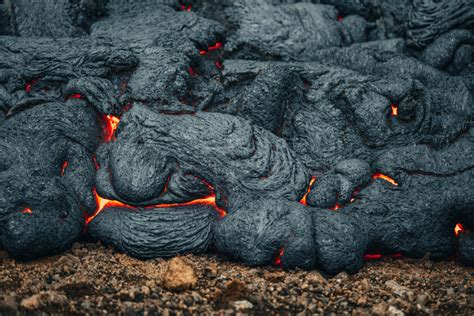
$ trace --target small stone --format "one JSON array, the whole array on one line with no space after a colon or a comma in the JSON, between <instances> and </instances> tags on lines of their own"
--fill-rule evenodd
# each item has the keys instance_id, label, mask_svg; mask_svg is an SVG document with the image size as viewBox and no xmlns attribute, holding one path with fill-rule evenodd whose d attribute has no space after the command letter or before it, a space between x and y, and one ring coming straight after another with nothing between
<instances>
[{"instance_id":1,"label":"small stone","mask_svg":"<svg viewBox=\"0 0 474 316\"><path fill-rule=\"evenodd\" d=\"M146 296L149 296L151 292L150 288L147 286L142 286L141 289L141 293Z\"/></svg>"},{"instance_id":2,"label":"small stone","mask_svg":"<svg viewBox=\"0 0 474 316\"><path fill-rule=\"evenodd\" d=\"M385 283L386 287L395 294L401 297L407 298L411 301L415 300L414 299L414 295L415 295L413 291L406 287L402 286L394 281L390 280Z\"/></svg>"},{"instance_id":3,"label":"small stone","mask_svg":"<svg viewBox=\"0 0 474 316\"><path fill-rule=\"evenodd\" d=\"M3 295L1 296L0 297L0 311L5 311L12 312L17 310L17 304L14 297L10 295Z\"/></svg>"},{"instance_id":4,"label":"small stone","mask_svg":"<svg viewBox=\"0 0 474 316\"><path fill-rule=\"evenodd\" d=\"M361 297L357 300L357 305L362 306L366 305L367 303L367 297L363 296Z\"/></svg>"},{"instance_id":5,"label":"small stone","mask_svg":"<svg viewBox=\"0 0 474 316\"><path fill-rule=\"evenodd\" d=\"M89 310L91 307L91 302L88 300L86 300L81 303L81 308L85 310Z\"/></svg>"},{"instance_id":6,"label":"small stone","mask_svg":"<svg viewBox=\"0 0 474 316\"><path fill-rule=\"evenodd\" d=\"M317 285L324 284L327 282L325 278L319 273L315 271L311 271L313 272L310 272L306 275L305 280L309 283L313 285Z\"/></svg>"},{"instance_id":7,"label":"small stone","mask_svg":"<svg viewBox=\"0 0 474 316\"><path fill-rule=\"evenodd\" d=\"M67 305L67 297L63 294L59 292L51 291L44 291L27 298L23 299L20 304L22 308L29 310L35 310L40 308L49 307L61 308Z\"/></svg>"},{"instance_id":8,"label":"small stone","mask_svg":"<svg viewBox=\"0 0 474 316\"><path fill-rule=\"evenodd\" d=\"M167 270L164 276L163 285L168 289L178 291L182 291L188 289L195 288L198 279L192 266L188 264L185 260L179 257L175 257L169 261Z\"/></svg>"},{"instance_id":9,"label":"small stone","mask_svg":"<svg viewBox=\"0 0 474 316\"><path fill-rule=\"evenodd\" d=\"M235 301L232 305L235 309L239 311L251 309L253 308L253 304L246 300L242 300L240 301Z\"/></svg>"}]
</instances>

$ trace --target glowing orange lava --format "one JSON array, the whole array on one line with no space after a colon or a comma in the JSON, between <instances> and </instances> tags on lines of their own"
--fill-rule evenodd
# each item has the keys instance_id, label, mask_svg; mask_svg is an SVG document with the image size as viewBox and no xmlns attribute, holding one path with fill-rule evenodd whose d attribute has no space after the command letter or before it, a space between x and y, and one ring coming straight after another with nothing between
<instances>
[{"instance_id":1,"label":"glowing orange lava","mask_svg":"<svg viewBox=\"0 0 474 316\"><path fill-rule=\"evenodd\" d=\"M65 172L66 169L68 165L68 161L64 161L61 167L61 171L60 172L61 176L64 176Z\"/></svg>"},{"instance_id":2,"label":"glowing orange lava","mask_svg":"<svg viewBox=\"0 0 474 316\"><path fill-rule=\"evenodd\" d=\"M456 237L459 237L460 233L464 231L464 229L462 225L463 224L458 223L458 225L457 223L454 229L454 232Z\"/></svg>"},{"instance_id":3,"label":"glowing orange lava","mask_svg":"<svg viewBox=\"0 0 474 316\"><path fill-rule=\"evenodd\" d=\"M216 201L215 194L214 194L198 199L187 202L181 203L163 204L159 204L143 207L147 209L165 208L180 207L194 205L205 205L212 206L219 214L221 218L225 217L228 214L225 210L216 205ZM90 223L103 209L111 207L118 207L134 209L138 207L132 206L116 200L112 200L99 196L99 195L94 187L92 191L96 201L97 208L93 215L86 218L86 225Z\"/></svg>"},{"instance_id":4,"label":"glowing orange lava","mask_svg":"<svg viewBox=\"0 0 474 316\"><path fill-rule=\"evenodd\" d=\"M191 67L190 66L188 70L191 77L197 77L198 75L198 73L194 71L195 70Z\"/></svg>"},{"instance_id":5,"label":"glowing orange lava","mask_svg":"<svg viewBox=\"0 0 474 316\"><path fill-rule=\"evenodd\" d=\"M332 207L329 209L334 211L340 209L341 207L339 203L337 201L336 204Z\"/></svg>"},{"instance_id":6,"label":"glowing orange lava","mask_svg":"<svg viewBox=\"0 0 474 316\"><path fill-rule=\"evenodd\" d=\"M284 254L284 249L285 248L281 247L275 259L275 262L274 260L275 265L280 266L282 265L281 259Z\"/></svg>"},{"instance_id":7,"label":"glowing orange lava","mask_svg":"<svg viewBox=\"0 0 474 316\"><path fill-rule=\"evenodd\" d=\"M37 78L30 81L31 82L26 83L25 87L25 91L26 93L30 93L31 91L32 86L40 80L41 79Z\"/></svg>"},{"instance_id":8,"label":"glowing orange lava","mask_svg":"<svg viewBox=\"0 0 474 316\"><path fill-rule=\"evenodd\" d=\"M391 104L391 115L394 116L398 116L398 105L396 104Z\"/></svg>"},{"instance_id":9,"label":"glowing orange lava","mask_svg":"<svg viewBox=\"0 0 474 316\"><path fill-rule=\"evenodd\" d=\"M33 213L31 209L27 207L25 208L20 212L23 214L31 214Z\"/></svg>"},{"instance_id":10,"label":"glowing orange lava","mask_svg":"<svg viewBox=\"0 0 474 316\"><path fill-rule=\"evenodd\" d=\"M207 50L200 50L200 55L205 55L210 52L217 50L223 47L223 44L221 42L217 42L213 45L208 47Z\"/></svg>"},{"instance_id":11,"label":"glowing orange lava","mask_svg":"<svg viewBox=\"0 0 474 316\"><path fill-rule=\"evenodd\" d=\"M397 253L389 255L383 255L379 253L374 253L372 254L365 254L363 258L366 261L374 260L378 260L384 258L386 258L399 259L403 257L401 253Z\"/></svg>"},{"instance_id":12,"label":"glowing orange lava","mask_svg":"<svg viewBox=\"0 0 474 316\"><path fill-rule=\"evenodd\" d=\"M380 173L375 173L372 177L372 179L381 179L386 181L390 183L395 186L398 186L398 182L397 182L392 178L384 174Z\"/></svg>"},{"instance_id":13,"label":"glowing orange lava","mask_svg":"<svg viewBox=\"0 0 474 316\"><path fill-rule=\"evenodd\" d=\"M183 4L181 6L181 10L184 11L190 12L192 8L192 5L187 5L187 6Z\"/></svg>"},{"instance_id":14,"label":"glowing orange lava","mask_svg":"<svg viewBox=\"0 0 474 316\"><path fill-rule=\"evenodd\" d=\"M115 116L110 114L104 116L105 125L103 130L104 134L104 138L105 142L109 142L114 139L115 139L115 132L120 122L120 117Z\"/></svg>"},{"instance_id":15,"label":"glowing orange lava","mask_svg":"<svg viewBox=\"0 0 474 316\"><path fill-rule=\"evenodd\" d=\"M68 95L68 99L84 99L84 98L81 94L77 93L75 94L71 94L69 97Z\"/></svg>"},{"instance_id":16,"label":"glowing orange lava","mask_svg":"<svg viewBox=\"0 0 474 316\"><path fill-rule=\"evenodd\" d=\"M311 187L316 180L316 177L313 176L310 181L308 188L306 192L299 202L304 205L307 205L307 197L311 190Z\"/></svg>"}]
</instances>

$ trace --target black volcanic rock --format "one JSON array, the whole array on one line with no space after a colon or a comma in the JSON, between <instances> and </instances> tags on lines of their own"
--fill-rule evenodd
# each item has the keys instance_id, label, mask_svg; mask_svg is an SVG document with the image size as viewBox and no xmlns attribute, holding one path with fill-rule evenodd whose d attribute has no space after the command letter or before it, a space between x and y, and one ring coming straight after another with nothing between
<instances>
[{"instance_id":1,"label":"black volcanic rock","mask_svg":"<svg viewBox=\"0 0 474 316\"><path fill-rule=\"evenodd\" d=\"M64 251L86 230L88 237L114 245L119 250L139 258L164 257L213 249L252 266L276 263L286 268L321 269L328 273L359 270L365 253L398 254L408 257L446 258L458 252L463 263L473 265L473 176L474 10L473 1L343 0L174 1L130 0L106 1L84 0L38 1L33 4L23 1L0 1L0 245L16 258L27 260ZM463 230L457 239L453 228L462 223Z\"/></svg>"}]
</instances>

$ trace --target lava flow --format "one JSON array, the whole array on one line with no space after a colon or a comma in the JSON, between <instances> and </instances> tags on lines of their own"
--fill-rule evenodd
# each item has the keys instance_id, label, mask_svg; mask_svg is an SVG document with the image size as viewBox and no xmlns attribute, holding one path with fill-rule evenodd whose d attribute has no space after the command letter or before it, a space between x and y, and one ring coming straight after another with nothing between
<instances>
[{"instance_id":1,"label":"lava flow","mask_svg":"<svg viewBox=\"0 0 474 316\"><path fill-rule=\"evenodd\" d=\"M227 212L218 206L217 207L215 194L208 195L209 196L187 202L180 203L164 204L158 204L149 206L141 207L146 209L167 208L188 206L193 205L205 205L212 206L218 213L221 218L225 217L227 214ZM101 197L97 192L94 187L92 191L96 201L97 208L93 215L86 218L86 227L103 209L111 207L117 207L135 209L139 208L116 200L112 200Z\"/></svg>"},{"instance_id":2,"label":"lava flow","mask_svg":"<svg viewBox=\"0 0 474 316\"><path fill-rule=\"evenodd\" d=\"M391 104L391 115L395 117L396 116L398 116L398 105L396 104Z\"/></svg>"},{"instance_id":3,"label":"lava flow","mask_svg":"<svg viewBox=\"0 0 474 316\"><path fill-rule=\"evenodd\" d=\"M282 262L281 261L282 257L284 254L284 249L282 246L279 251L276 257L274 262L276 266L282 266Z\"/></svg>"},{"instance_id":4,"label":"lava flow","mask_svg":"<svg viewBox=\"0 0 474 316\"><path fill-rule=\"evenodd\" d=\"M61 167L60 174L62 176L64 176L65 172L66 169L68 165L68 161L66 161L68 160L64 161Z\"/></svg>"},{"instance_id":5,"label":"lava flow","mask_svg":"<svg viewBox=\"0 0 474 316\"><path fill-rule=\"evenodd\" d=\"M385 255L378 253L374 253L370 254L365 254L363 258L365 262L366 261L377 260L384 258L387 258L398 259L402 258L402 254L398 253L397 253L390 255Z\"/></svg>"},{"instance_id":6,"label":"lava flow","mask_svg":"<svg viewBox=\"0 0 474 316\"><path fill-rule=\"evenodd\" d=\"M464 230L463 226L461 226L463 225L459 223L457 224L456 225L454 229L454 232L456 237L459 237L460 233L462 233Z\"/></svg>"},{"instance_id":7,"label":"lava flow","mask_svg":"<svg viewBox=\"0 0 474 316\"><path fill-rule=\"evenodd\" d=\"M25 91L26 93L30 93L31 91L32 86L40 80L41 79L37 78L30 81L31 82L26 83L25 87Z\"/></svg>"},{"instance_id":8,"label":"lava flow","mask_svg":"<svg viewBox=\"0 0 474 316\"><path fill-rule=\"evenodd\" d=\"M398 182L397 182L392 178L384 174L380 173L375 173L372 177L372 179L381 179L386 181L390 183L395 186L398 186Z\"/></svg>"},{"instance_id":9,"label":"lava flow","mask_svg":"<svg viewBox=\"0 0 474 316\"><path fill-rule=\"evenodd\" d=\"M310 192L311 192L311 188L315 181L316 181L316 177L313 176L310 181L308 188L306 192L299 202L304 205L307 205L307 197Z\"/></svg>"},{"instance_id":10,"label":"lava flow","mask_svg":"<svg viewBox=\"0 0 474 316\"><path fill-rule=\"evenodd\" d=\"M20 212L23 214L31 214L33 213L31 209L27 207L25 208Z\"/></svg>"},{"instance_id":11,"label":"lava flow","mask_svg":"<svg viewBox=\"0 0 474 316\"><path fill-rule=\"evenodd\" d=\"M105 142L110 142L110 141L115 139L115 132L120 122L120 117L115 116L108 114L110 115L105 115L103 116L104 122L103 133L104 131L104 138Z\"/></svg>"}]
</instances>

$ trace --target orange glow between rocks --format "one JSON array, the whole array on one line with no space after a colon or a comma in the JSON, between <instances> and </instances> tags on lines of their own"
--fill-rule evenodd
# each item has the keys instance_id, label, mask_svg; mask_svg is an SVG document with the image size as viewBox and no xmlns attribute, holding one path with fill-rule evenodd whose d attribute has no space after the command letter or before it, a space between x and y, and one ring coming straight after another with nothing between
<instances>
[{"instance_id":1,"label":"orange glow between rocks","mask_svg":"<svg viewBox=\"0 0 474 316\"><path fill-rule=\"evenodd\" d=\"M284 254L284 249L282 246L279 251L275 259L275 265L280 266L282 266L282 262L281 261L282 257Z\"/></svg>"},{"instance_id":2,"label":"orange glow between rocks","mask_svg":"<svg viewBox=\"0 0 474 316\"><path fill-rule=\"evenodd\" d=\"M33 213L31 209L27 207L25 208L20 212L23 214L31 214Z\"/></svg>"},{"instance_id":3,"label":"orange glow between rocks","mask_svg":"<svg viewBox=\"0 0 474 316\"><path fill-rule=\"evenodd\" d=\"M110 114L104 116L105 125L103 130L104 134L104 138L105 142L109 142L115 139L115 132L120 122L120 117L115 116Z\"/></svg>"},{"instance_id":4,"label":"orange glow between rocks","mask_svg":"<svg viewBox=\"0 0 474 316\"><path fill-rule=\"evenodd\" d=\"M398 182L397 182L392 178L384 174L380 173L375 173L372 177L372 179L376 180L377 179L381 179L386 181L390 183L395 186L398 186Z\"/></svg>"},{"instance_id":5,"label":"orange glow between rocks","mask_svg":"<svg viewBox=\"0 0 474 316\"><path fill-rule=\"evenodd\" d=\"M307 205L307 197L308 195L311 191L311 187L316 180L316 177L313 176L310 181L308 188L306 192L299 202L300 203L304 205Z\"/></svg>"},{"instance_id":6,"label":"orange glow between rocks","mask_svg":"<svg viewBox=\"0 0 474 316\"><path fill-rule=\"evenodd\" d=\"M340 209L341 207L339 203L337 201L336 204L331 208L329 209L334 211Z\"/></svg>"},{"instance_id":7,"label":"orange glow between rocks","mask_svg":"<svg viewBox=\"0 0 474 316\"><path fill-rule=\"evenodd\" d=\"M218 213L221 218L225 217L227 214L227 212L218 206L217 207L215 194L208 195L209 196L187 202L182 203L160 204L142 207L148 209L165 208L180 207L194 205L205 205L212 206ZM113 207L119 207L124 208L135 209L139 207L132 206L116 200L112 200L105 198L101 197L97 192L95 188L93 188L92 191L96 202L97 208L93 215L86 217L86 225L88 225L103 209Z\"/></svg>"},{"instance_id":8,"label":"orange glow between rocks","mask_svg":"<svg viewBox=\"0 0 474 316\"><path fill-rule=\"evenodd\" d=\"M363 258L365 262L366 261L377 260L384 258L400 259L403 257L402 254L398 253L393 254L389 255L383 255L379 253L374 253L372 254L365 254Z\"/></svg>"},{"instance_id":9,"label":"orange glow between rocks","mask_svg":"<svg viewBox=\"0 0 474 316\"><path fill-rule=\"evenodd\" d=\"M77 93L75 94L71 94L73 95L68 96L68 99L84 99L84 98L81 94Z\"/></svg>"},{"instance_id":10,"label":"orange glow between rocks","mask_svg":"<svg viewBox=\"0 0 474 316\"><path fill-rule=\"evenodd\" d=\"M457 224L456 225L454 229L454 232L456 237L459 237L460 233L462 233L464 230L463 226L461 226L463 225L459 223Z\"/></svg>"},{"instance_id":11,"label":"orange glow between rocks","mask_svg":"<svg viewBox=\"0 0 474 316\"><path fill-rule=\"evenodd\" d=\"M61 176L64 176L65 172L66 169L68 165L68 161L64 161L61 167L61 171L60 172Z\"/></svg>"},{"instance_id":12,"label":"orange glow between rocks","mask_svg":"<svg viewBox=\"0 0 474 316\"><path fill-rule=\"evenodd\" d=\"M25 87L25 91L26 93L30 93L31 91L32 86L39 81L39 78L37 78L30 81L31 82L26 83Z\"/></svg>"},{"instance_id":13,"label":"orange glow between rocks","mask_svg":"<svg viewBox=\"0 0 474 316\"><path fill-rule=\"evenodd\" d=\"M208 47L207 50L201 50L199 51L200 55L205 55L210 52L217 50L223 47L223 44L221 42L217 42L213 45Z\"/></svg>"},{"instance_id":14,"label":"orange glow between rocks","mask_svg":"<svg viewBox=\"0 0 474 316\"><path fill-rule=\"evenodd\" d=\"M398 105L394 104L391 104L391 115L394 116L398 116Z\"/></svg>"},{"instance_id":15,"label":"orange glow between rocks","mask_svg":"<svg viewBox=\"0 0 474 316\"><path fill-rule=\"evenodd\" d=\"M181 10L184 11L190 12L192 8L192 5L187 5L187 6L183 4L181 6Z\"/></svg>"}]
</instances>

